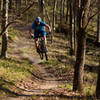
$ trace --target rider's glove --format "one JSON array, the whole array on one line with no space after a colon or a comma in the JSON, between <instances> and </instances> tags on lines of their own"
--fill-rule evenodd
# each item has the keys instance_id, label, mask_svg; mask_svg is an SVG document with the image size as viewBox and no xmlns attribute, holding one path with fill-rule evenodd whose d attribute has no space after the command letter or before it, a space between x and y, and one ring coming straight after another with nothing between
<instances>
[{"instance_id":1,"label":"rider's glove","mask_svg":"<svg viewBox=\"0 0 100 100\"><path fill-rule=\"evenodd\" d=\"M51 34L51 32L47 33L50 34Z\"/></svg>"}]
</instances>

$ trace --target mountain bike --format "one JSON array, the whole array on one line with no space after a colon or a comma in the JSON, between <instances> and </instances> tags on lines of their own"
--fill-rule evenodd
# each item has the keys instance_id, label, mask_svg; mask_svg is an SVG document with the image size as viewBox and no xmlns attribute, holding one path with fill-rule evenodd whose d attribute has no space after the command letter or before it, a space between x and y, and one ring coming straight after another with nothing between
<instances>
[{"instance_id":1,"label":"mountain bike","mask_svg":"<svg viewBox=\"0 0 100 100\"><path fill-rule=\"evenodd\" d=\"M39 53L41 59L44 59L44 56L47 61L48 59L47 48L45 44L45 41L43 37L39 37L38 43L39 47L38 49L39 49L38 53Z\"/></svg>"},{"instance_id":2,"label":"mountain bike","mask_svg":"<svg viewBox=\"0 0 100 100\"><path fill-rule=\"evenodd\" d=\"M44 56L45 58L48 62L48 58L47 47L46 47L44 38L41 36L39 36L38 41L39 48L38 49L40 50L37 51L40 56L41 59L44 59ZM34 39L34 33L31 37ZM47 35L51 34L51 33L50 31Z\"/></svg>"}]
</instances>

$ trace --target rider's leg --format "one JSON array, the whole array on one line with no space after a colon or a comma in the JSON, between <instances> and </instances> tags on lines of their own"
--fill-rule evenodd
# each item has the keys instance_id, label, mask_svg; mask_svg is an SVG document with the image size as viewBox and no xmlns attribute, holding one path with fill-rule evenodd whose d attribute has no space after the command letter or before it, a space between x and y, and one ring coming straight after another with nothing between
<instances>
[{"instance_id":1,"label":"rider's leg","mask_svg":"<svg viewBox=\"0 0 100 100\"><path fill-rule=\"evenodd\" d=\"M46 33L45 31L41 33L44 39L45 45L47 45Z\"/></svg>"},{"instance_id":2,"label":"rider's leg","mask_svg":"<svg viewBox=\"0 0 100 100\"><path fill-rule=\"evenodd\" d=\"M37 38L34 40L37 52L40 53L40 51L38 43L38 38Z\"/></svg>"},{"instance_id":3,"label":"rider's leg","mask_svg":"<svg viewBox=\"0 0 100 100\"><path fill-rule=\"evenodd\" d=\"M48 52L47 47L47 40L45 35L43 36L44 40L45 48L44 47L45 52Z\"/></svg>"},{"instance_id":4,"label":"rider's leg","mask_svg":"<svg viewBox=\"0 0 100 100\"><path fill-rule=\"evenodd\" d=\"M34 39L35 45L35 47L38 48L38 38L36 38Z\"/></svg>"},{"instance_id":5,"label":"rider's leg","mask_svg":"<svg viewBox=\"0 0 100 100\"><path fill-rule=\"evenodd\" d=\"M45 35L43 36L45 45L47 45L47 40Z\"/></svg>"}]
</instances>

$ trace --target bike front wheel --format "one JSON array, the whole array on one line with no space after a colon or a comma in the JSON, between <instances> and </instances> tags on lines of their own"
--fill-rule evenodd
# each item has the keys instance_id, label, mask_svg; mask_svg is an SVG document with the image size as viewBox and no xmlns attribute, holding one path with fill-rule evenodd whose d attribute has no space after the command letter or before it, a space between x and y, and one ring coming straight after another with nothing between
<instances>
[{"instance_id":1,"label":"bike front wheel","mask_svg":"<svg viewBox=\"0 0 100 100\"><path fill-rule=\"evenodd\" d=\"M45 57L48 62L48 55L46 51L45 53Z\"/></svg>"},{"instance_id":2,"label":"bike front wheel","mask_svg":"<svg viewBox=\"0 0 100 100\"><path fill-rule=\"evenodd\" d=\"M39 53L41 60L43 60L44 56L43 58L43 53Z\"/></svg>"}]
</instances>

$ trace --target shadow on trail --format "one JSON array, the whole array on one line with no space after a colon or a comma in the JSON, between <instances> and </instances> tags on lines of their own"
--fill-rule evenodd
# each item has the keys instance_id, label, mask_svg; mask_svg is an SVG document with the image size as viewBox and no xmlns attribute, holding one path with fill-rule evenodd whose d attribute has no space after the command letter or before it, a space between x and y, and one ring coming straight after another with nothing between
<instances>
[{"instance_id":1,"label":"shadow on trail","mask_svg":"<svg viewBox=\"0 0 100 100\"><path fill-rule=\"evenodd\" d=\"M85 69L84 67L85 71L96 73L98 73L99 66L95 66L85 65Z\"/></svg>"},{"instance_id":2,"label":"shadow on trail","mask_svg":"<svg viewBox=\"0 0 100 100\"><path fill-rule=\"evenodd\" d=\"M69 99L73 100L84 99L90 99L93 97L79 96L69 96L66 94L61 93L63 92L58 92L54 90L52 91L53 90L49 90L54 94L48 94L43 91L46 91L46 89L40 89L42 90L36 89L35 89L31 91L30 91L23 89L23 91L27 91L27 94L14 92L14 91L8 88L6 88L5 84L9 84L9 85L17 87L14 85L14 83L7 81L2 78L0 78L0 91L2 91L6 93L7 95L8 93L10 98L11 98L15 97L13 98L21 98L19 97L30 98L31 99L33 95L39 98L40 97L47 98L51 99L49 98L59 98L61 100L65 100L63 99L68 100L66 99L70 100ZM20 87L19 89L21 90Z\"/></svg>"},{"instance_id":3,"label":"shadow on trail","mask_svg":"<svg viewBox=\"0 0 100 100\"><path fill-rule=\"evenodd\" d=\"M49 81L56 81L61 82L62 80L62 82L67 80L65 79L52 79L48 80L50 79L46 79L42 77L40 76L42 75L37 75L37 74L32 72L28 70L29 73L38 80L42 81L46 81L44 82ZM53 74L53 73L52 72L52 74Z\"/></svg>"},{"instance_id":4,"label":"shadow on trail","mask_svg":"<svg viewBox=\"0 0 100 100\"><path fill-rule=\"evenodd\" d=\"M27 70L31 75L37 79L42 80L46 80L41 77L37 75L29 70Z\"/></svg>"},{"instance_id":5,"label":"shadow on trail","mask_svg":"<svg viewBox=\"0 0 100 100\"><path fill-rule=\"evenodd\" d=\"M0 84L0 90L1 90L6 93L8 93L12 95L20 96L20 94L14 92L2 86L2 84Z\"/></svg>"},{"instance_id":6,"label":"shadow on trail","mask_svg":"<svg viewBox=\"0 0 100 100\"><path fill-rule=\"evenodd\" d=\"M9 90L9 86L18 88L18 89L23 90L19 88L13 83L14 82L10 82L5 80L1 77L0 78L0 91L2 91L10 95L17 96L25 96L27 95L17 93L13 91L10 89Z\"/></svg>"},{"instance_id":7,"label":"shadow on trail","mask_svg":"<svg viewBox=\"0 0 100 100\"><path fill-rule=\"evenodd\" d=\"M85 99L83 98L91 99L91 97L79 96L68 96L66 93L66 95L59 92L57 94L57 92L53 90L54 93L52 94L47 94L43 91L47 91L44 89L40 89L42 90L35 89L32 91L27 91L27 93L28 94L18 93L17 93L9 89L2 85L7 84L9 84L13 86L16 86L11 82L9 82L5 80L2 78L0 78L0 82L2 79L2 83L0 85L0 91L2 91L8 94L9 94L10 97L15 97L13 98L20 97L28 98L26 97L31 98L33 95L39 98L40 97L47 98L51 99L49 98L56 98L57 97L58 98L67 100L68 99L73 99L71 100L75 99L73 100L77 99L75 100L80 99ZM23 91L26 91L26 90L23 89ZM32 92L31 93L31 94L28 93ZM52 91L51 89L50 91Z\"/></svg>"},{"instance_id":8,"label":"shadow on trail","mask_svg":"<svg viewBox=\"0 0 100 100\"><path fill-rule=\"evenodd\" d=\"M56 54L56 58L57 58L59 62L66 64L64 65L69 65L69 63L71 67L72 66L73 67L75 63L75 61L73 59L61 54L57 55Z\"/></svg>"},{"instance_id":9,"label":"shadow on trail","mask_svg":"<svg viewBox=\"0 0 100 100\"><path fill-rule=\"evenodd\" d=\"M45 94L41 95L42 94L38 95L40 94L36 95L32 94L34 95L24 95L14 96L14 98L20 97L24 97L26 99L32 100L36 99L34 100L38 99L37 100L39 99L40 100L39 98L42 98L46 100L57 100L55 99L64 100L94 100L96 98L94 97L86 96L88 97L84 96L69 96L61 94L59 95L46 95L48 94L43 95ZM33 96L35 97L32 97ZM33 99L33 98L34 98L35 99Z\"/></svg>"},{"instance_id":10,"label":"shadow on trail","mask_svg":"<svg viewBox=\"0 0 100 100\"><path fill-rule=\"evenodd\" d=\"M92 100L93 100L93 97L89 97L88 95L88 97L84 96L69 96L61 94L59 95L37 95L35 96L41 97L42 96L44 98L49 98L51 100L50 98L57 98L60 100L83 100L81 99L85 100L83 99ZM55 99L53 99L53 100L54 100Z\"/></svg>"},{"instance_id":11,"label":"shadow on trail","mask_svg":"<svg viewBox=\"0 0 100 100\"><path fill-rule=\"evenodd\" d=\"M17 63L20 64L24 63L23 62L12 58L7 58L5 59L0 59L0 60L4 60Z\"/></svg>"}]
</instances>

